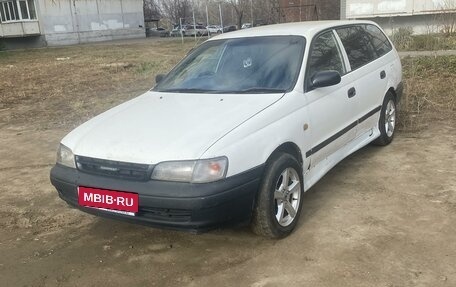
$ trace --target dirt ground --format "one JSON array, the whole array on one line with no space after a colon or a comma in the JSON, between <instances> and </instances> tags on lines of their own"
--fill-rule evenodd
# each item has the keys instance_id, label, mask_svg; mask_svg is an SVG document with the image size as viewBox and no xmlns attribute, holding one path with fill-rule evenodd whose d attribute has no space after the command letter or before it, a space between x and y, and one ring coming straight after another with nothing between
<instances>
[{"instance_id":1,"label":"dirt ground","mask_svg":"<svg viewBox=\"0 0 456 287\"><path fill-rule=\"evenodd\" d=\"M61 138L75 126L99 112L141 93L149 87L155 74L169 69L194 44L188 43L183 47L172 41L137 42L0 53L0 267L0 286L301 286L456 286L456 125L453 106L449 107L426 95L427 102L406 98L407 125L402 127L392 144L383 148L368 146L341 162L305 195L303 210L296 231L287 238L277 241L256 237L245 227L226 228L199 235L182 232L163 230L94 217L70 208L60 199L49 181L49 171L55 160L55 150ZM405 72L409 93L418 97L410 85L423 83L427 73L417 69L409 70L426 60L409 65L406 59ZM454 85L455 74L444 76L444 81ZM450 115L436 115L432 108L441 109ZM445 101L453 99L454 91L450 91ZM419 124L410 125L413 118L420 118Z\"/></svg>"}]
</instances>

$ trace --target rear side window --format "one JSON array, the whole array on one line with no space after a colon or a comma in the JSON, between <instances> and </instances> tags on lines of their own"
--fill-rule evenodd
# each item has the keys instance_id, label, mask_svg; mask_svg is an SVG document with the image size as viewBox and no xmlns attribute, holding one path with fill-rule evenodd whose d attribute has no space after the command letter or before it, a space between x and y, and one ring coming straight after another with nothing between
<instances>
[{"instance_id":1,"label":"rear side window","mask_svg":"<svg viewBox=\"0 0 456 287\"><path fill-rule=\"evenodd\" d=\"M334 35L332 31L328 31L320 35L314 40L311 48L309 66L309 80L318 72L322 71L331 70L337 70L342 76L345 72L342 57L337 45Z\"/></svg>"},{"instance_id":2,"label":"rear side window","mask_svg":"<svg viewBox=\"0 0 456 287\"><path fill-rule=\"evenodd\" d=\"M336 30L343 44L349 60L350 61L351 69L354 70L376 59L377 57L376 53L372 44L370 40L370 37L361 26L352 26L337 29Z\"/></svg>"},{"instance_id":3,"label":"rear side window","mask_svg":"<svg viewBox=\"0 0 456 287\"><path fill-rule=\"evenodd\" d=\"M380 57L392 50L392 48L391 44L387 38L381 30L377 27L373 25L365 25L365 30L369 37L374 49L378 56L379 57Z\"/></svg>"}]
</instances>

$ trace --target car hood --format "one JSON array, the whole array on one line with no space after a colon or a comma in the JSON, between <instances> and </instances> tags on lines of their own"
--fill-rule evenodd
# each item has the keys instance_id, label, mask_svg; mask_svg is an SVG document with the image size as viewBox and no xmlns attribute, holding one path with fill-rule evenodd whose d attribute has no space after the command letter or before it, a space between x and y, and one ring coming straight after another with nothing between
<instances>
[{"instance_id":1,"label":"car hood","mask_svg":"<svg viewBox=\"0 0 456 287\"><path fill-rule=\"evenodd\" d=\"M279 100L284 94L225 95L215 94L184 94L160 93L150 91L139 97L118 106L86 122L67 135L62 141L76 155L119 161L152 164L164 161L198 159L212 144L248 119Z\"/></svg>"}]
</instances>

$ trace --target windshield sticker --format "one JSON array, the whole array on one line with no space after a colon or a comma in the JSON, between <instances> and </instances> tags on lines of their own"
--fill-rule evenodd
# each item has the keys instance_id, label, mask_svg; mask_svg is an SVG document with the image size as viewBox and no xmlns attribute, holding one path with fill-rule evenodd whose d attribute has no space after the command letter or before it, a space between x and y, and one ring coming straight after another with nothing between
<instances>
[{"instance_id":1,"label":"windshield sticker","mask_svg":"<svg viewBox=\"0 0 456 287\"><path fill-rule=\"evenodd\" d=\"M249 58L243 60L243 66L244 68L248 68L252 66L252 60L249 56Z\"/></svg>"}]
</instances>

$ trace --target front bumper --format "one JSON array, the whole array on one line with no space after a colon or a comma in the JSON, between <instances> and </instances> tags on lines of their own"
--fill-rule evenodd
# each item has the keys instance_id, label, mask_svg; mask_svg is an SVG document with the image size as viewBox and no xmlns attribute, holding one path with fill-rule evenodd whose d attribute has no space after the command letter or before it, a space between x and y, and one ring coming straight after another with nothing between
<instances>
[{"instance_id":1,"label":"front bumper","mask_svg":"<svg viewBox=\"0 0 456 287\"><path fill-rule=\"evenodd\" d=\"M261 166L217 182L201 184L183 183L159 181L137 181L113 178L85 173L75 169L56 164L52 169L50 175L51 182L57 190L60 197L70 205L76 207L85 212L105 217L119 219L132 222L177 229L184 229L197 232L217 227L223 223L244 221L250 219L263 168ZM139 211L134 217L81 206L78 203L78 186L82 186L105 189L139 193Z\"/></svg>"}]
</instances>

